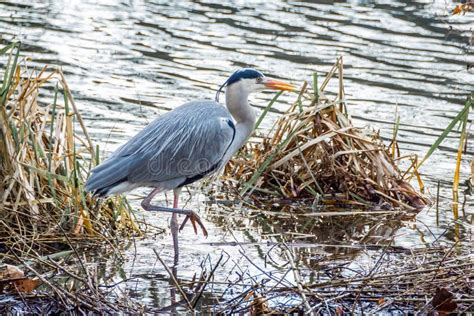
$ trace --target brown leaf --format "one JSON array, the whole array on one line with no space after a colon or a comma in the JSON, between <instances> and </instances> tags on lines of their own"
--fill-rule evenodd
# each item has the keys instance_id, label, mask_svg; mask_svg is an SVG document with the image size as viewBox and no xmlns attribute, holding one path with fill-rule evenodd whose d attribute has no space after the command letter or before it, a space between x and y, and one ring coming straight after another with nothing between
<instances>
[{"instance_id":1,"label":"brown leaf","mask_svg":"<svg viewBox=\"0 0 474 316\"><path fill-rule=\"evenodd\" d=\"M432 300L432 304L436 311L440 312L441 313L448 313L452 312L457 308L457 304L453 301L454 295L446 289L444 288L437 288L434 296Z\"/></svg>"},{"instance_id":2,"label":"brown leaf","mask_svg":"<svg viewBox=\"0 0 474 316\"><path fill-rule=\"evenodd\" d=\"M31 279L27 279L14 281L15 287L18 292L26 293L30 293L35 289L41 284L41 281L39 279L35 278Z\"/></svg>"},{"instance_id":3,"label":"brown leaf","mask_svg":"<svg viewBox=\"0 0 474 316\"><path fill-rule=\"evenodd\" d=\"M463 8L461 4L459 5L457 5L452 11L452 15L457 15L462 13L463 12Z\"/></svg>"}]
</instances>

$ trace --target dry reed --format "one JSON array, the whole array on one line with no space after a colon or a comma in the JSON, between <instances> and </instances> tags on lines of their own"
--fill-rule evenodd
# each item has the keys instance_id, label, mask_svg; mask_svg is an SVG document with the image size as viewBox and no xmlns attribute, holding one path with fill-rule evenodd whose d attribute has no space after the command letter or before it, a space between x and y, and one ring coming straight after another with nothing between
<instances>
[{"instance_id":1,"label":"dry reed","mask_svg":"<svg viewBox=\"0 0 474 316\"><path fill-rule=\"evenodd\" d=\"M50 70L46 66L40 70L28 68L27 61L20 59L20 42L15 42L0 50L0 55L3 59L2 78L0 89L0 262L16 265L34 275L54 293L59 302L82 306L99 312L93 308L102 302L83 264L84 256L77 250L82 246L104 245L117 245L121 237L140 232L125 198L119 197L101 202L84 193L84 182L88 173L98 160L98 149L93 146L63 74L60 69ZM70 257L82 266L79 273L87 273L82 280L82 293L70 294L75 285L48 280L43 276L52 270L71 273L64 259ZM59 266L52 258L56 258L62 262ZM45 101L49 96L51 101Z\"/></svg>"},{"instance_id":2,"label":"dry reed","mask_svg":"<svg viewBox=\"0 0 474 316\"><path fill-rule=\"evenodd\" d=\"M390 146L384 145L378 133L371 130L354 127L347 113L344 95L342 58L339 58L318 88L316 75L311 92L306 81L296 100L284 115L278 118L270 132L261 141L248 143L230 162L226 167L224 177L227 187L238 188L240 195L253 192L253 198L261 202L267 201L269 197L280 199L292 199L311 198L320 200L324 204L356 205L362 207L375 207L417 209L426 205L429 201L414 189L406 179L408 171L403 172L398 168L399 158L395 136ZM338 82L338 92L333 98L325 91L330 81L337 76ZM413 158L411 171L417 160ZM417 172L421 189L423 184Z\"/></svg>"},{"instance_id":3,"label":"dry reed","mask_svg":"<svg viewBox=\"0 0 474 316\"><path fill-rule=\"evenodd\" d=\"M105 203L100 203L86 194L83 189L85 177L98 158L84 125L61 70L48 71L46 66L39 71L20 66L18 62L18 43L11 47L3 81L0 108L1 141L0 146L1 179L0 192L1 204L0 239L3 245L13 238L21 237L14 247L31 247L31 242L57 238L64 241L65 235L97 238L111 236L121 230L129 232L137 229L126 201L122 198L112 199ZM53 88L53 101L47 104L39 105L42 97L40 88L46 85ZM19 240L28 240L27 244Z\"/></svg>"}]
</instances>

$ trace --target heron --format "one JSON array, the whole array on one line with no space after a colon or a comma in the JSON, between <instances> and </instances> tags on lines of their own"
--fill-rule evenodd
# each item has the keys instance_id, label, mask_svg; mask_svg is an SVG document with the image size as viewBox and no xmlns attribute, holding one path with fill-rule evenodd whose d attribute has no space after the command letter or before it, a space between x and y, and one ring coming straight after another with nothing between
<instances>
[{"instance_id":1,"label":"heron","mask_svg":"<svg viewBox=\"0 0 474 316\"><path fill-rule=\"evenodd\" d=\"M248 98L251 93L266 89L291 91L296 88L291 84L264 76L261 72L251 68L243 68L234 72L218 89L214 100L197 100L188 102L158 117L120 147L105 160L92 170L85 186L85 190L100 198L125 193L140 187L150 187L154 189L142 200L141 205L144 210L171 213L170 229L173 241L175 265L179 257L178 235L189 219L197 235L197 224L201 228L203 235L207 237L208 233L199 216L192 210L178 208L179 195L183 187L219 171L249 138L254 129L256 121L256 113L249 103ZM174 190L173 208L150 204L157 193ZM225 88L225 106L219 103L219 95ZM178 223L178 213L186 216L180 226Z\"/></svg>"}]
</instances>

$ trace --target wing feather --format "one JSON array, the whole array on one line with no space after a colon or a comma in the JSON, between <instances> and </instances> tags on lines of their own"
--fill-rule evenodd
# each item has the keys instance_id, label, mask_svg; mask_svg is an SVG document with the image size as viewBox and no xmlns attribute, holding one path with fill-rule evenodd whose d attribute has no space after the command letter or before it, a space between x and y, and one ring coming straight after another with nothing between
<instances>
[{"instance_id":1,"label":"wing feather","mask_svg":"<svg viewBox=\"0 0 474 316\"><path fill-rule=\"evenodd\" d=\"M124 181L146 185L155 185L162 182L184 177L192 178L217 168L233 139L235 130L230 113L221 105L212 101L194 101L185 104L157 118L135 136L117 150L105 161L95 169L86 186L88 190L93 191Z\"/></svg>"}]
</instances>

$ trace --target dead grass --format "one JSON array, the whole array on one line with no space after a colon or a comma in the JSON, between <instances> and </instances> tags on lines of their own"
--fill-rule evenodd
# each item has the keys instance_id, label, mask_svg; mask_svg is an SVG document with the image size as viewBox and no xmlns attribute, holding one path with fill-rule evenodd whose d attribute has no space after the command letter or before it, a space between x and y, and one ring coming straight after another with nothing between
<instances>
[{"instance_id":1,"label":"dead grass","mask_svg":"<svg viewBox=\"0 0 474 316\"><path fill-rule=\"evenodd\" d=\"M9 263L18 266L46 286L57 299L57 304L74 305L97 311L96 306L104 306L113 310L113 304L104 303L103 297L91 278L91 273L84 263L86 259L80 249L107 244L110 249L114 249L124 237L141 233L125 198L119 197L102 202L92 198L84 192L84 181L89 171L99 159L98 152L91 141L61 69L31 69L27 62L19 58L20 42L15 42L0 50L0 56L4 62L0 93L0 263ZM45 276L51 274L51 270L74 275L72 283L52 280ZM79 269L72 268L67 264L73 260ZM0 283L4 284L10 280L3 279ZM56 257L59 262L51 259Z\"/></svg>"},{"instance_id":2,"label":"dead grass","mask_svg":"<svg viewBox=\"0 0 474 316\"><path fill-rule=\"evenodd\" d=\"M261 141L249 142L230 162L226 167L224 177L227 188L237 189L240 195L252 193L254 199L264 202L270 197L274 199L292 199L311 198L319 200L323 204L344 204L370 208L376 206L390 208L419 209L428 203L428 199L414 189L407 179L414 170L421 189L423 184L416 170L416 157L411 157L411 168L403 171L399 169L399 153L395 137L390 145L385 145L378 133L367 128L358 128L353 125L347 113L344 95L342 58L340 57L319 87L315 76L312 88L305 82L296 100L290 107L287 112L278 119L270 131ZM331 80L337 80L337 95L331 95L325 91Z\"/></svg>"}]
</instances>

